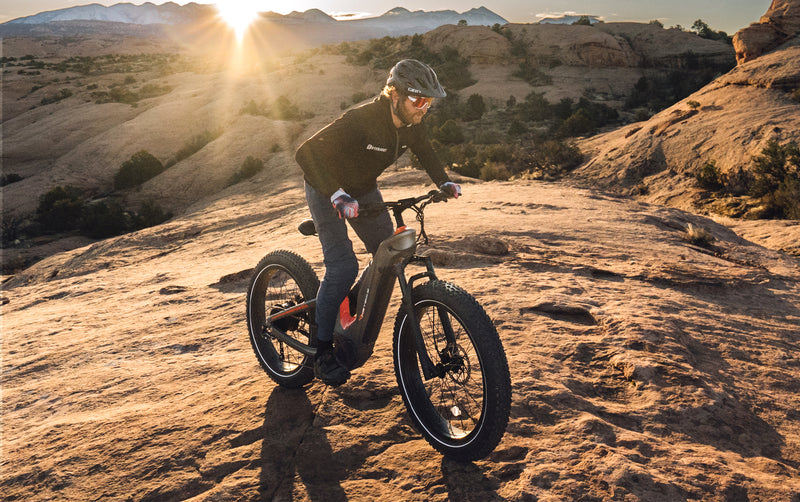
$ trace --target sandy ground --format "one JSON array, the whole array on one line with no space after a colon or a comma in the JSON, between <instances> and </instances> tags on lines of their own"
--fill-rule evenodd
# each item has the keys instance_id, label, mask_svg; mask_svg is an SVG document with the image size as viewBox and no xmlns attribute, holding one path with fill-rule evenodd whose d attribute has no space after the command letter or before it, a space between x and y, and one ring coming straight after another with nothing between
<instances>
[{"instance_id":1,"label":"sandy ground","mask_svg":"<svg viewBox=\"0 0 800 502\"><path fill-rule=\"evenodd\" d=\"M685 212L543 182L465 182L462 199L430 207L426 221L440 276L472 291L494 320L506 349L512 374L513 398L509 427L498 449L484 460L464 465L441 458L413 428L399 396L391 364L392 306L372 359L343 386L333 390L316 383L296 392L280 389L261 371L249 345L244 316L245 287L249 271L266 252L279 247L297 250L322 273L320 245L294 231L306 211L296 177L278 185L263 171L240 193L194 207L194 212L160 226L56 255L3 282L2 323L3 440L0 485L4 500L519 500L798 500L800 496L800 284L800 259L747 242L718 223ZM401 169L383 176L387 199L425 192L423 175ZM684 230L690 223L714 236L712 248L699 247L684 240ZM511 249L507 255L486 254L499 239Z\"/></svg>"}]
</instances>

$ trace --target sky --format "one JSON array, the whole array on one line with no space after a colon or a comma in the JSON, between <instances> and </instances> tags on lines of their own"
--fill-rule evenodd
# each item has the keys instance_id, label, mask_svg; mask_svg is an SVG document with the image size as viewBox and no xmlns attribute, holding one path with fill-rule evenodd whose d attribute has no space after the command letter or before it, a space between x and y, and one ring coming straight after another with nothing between
<instances>
[{"instance_id":1,"label":"sky","mask_svg":"<svg viewBox=\"0 0 800 502\"><path fill-rule=\"evenodd\" d=\"M772 0L534 0L299 0L290 2L275 0L251 0L246 2L261 11L272 11L285 14L293 10L301 11L316 8L332 15L347 13L358 13L376 16L398 6L412 10L454 10L460 13L483 5L512 23L535 23L544 15L557 15L565 13L595 15L607 22L629 21L642 22L658 19L667 27L680 25L688 29L696 19L701 19L713 29L725 31L730 35L756 21L766 12ZM46 11L93 3L111 5L121 2L104 0L0 0L0 23L13 19ZM215 3L209 0L196 0L196 3ZM186 0L174 0L178 4L187 4ZM165 3L161 0L150 0L155 4ZM142 0L135 0L129 3L142 4Z\"/></svg>"}]
</instances>

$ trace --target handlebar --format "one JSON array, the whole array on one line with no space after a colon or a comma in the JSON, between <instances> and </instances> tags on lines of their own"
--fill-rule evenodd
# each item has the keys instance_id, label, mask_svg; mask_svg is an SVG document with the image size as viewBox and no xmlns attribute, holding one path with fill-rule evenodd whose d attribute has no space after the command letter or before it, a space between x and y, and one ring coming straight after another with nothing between
<instances>
[{"instance_id":1,"label":"handlebar","mask_svg":"<svg viewBox=\"0 0 800 502\"><path fill-rule=\"evenodd\" d=\"M396 219L399 214L408 209L423 210L427 204L439 202L446 202L448 198L447 194L440 190L432 190L426 194L415 197L400 199L396 201L387 201L380 203L365 204L359 207L359 213L364 214L376 214L385 209L391 209Z\"/></svg>"},{"instance_id":2,"label":"handlebar","mask_svg":"<svg viewBox=\"0 0 800 502\"><path fill-rule=\"evenodd\" d=\"M428 244L428 239L424 227L424 209L429 203L447 202L449 197L446 193L440 190L431 190L427 194L415 197L400 199L396 201L386 201L382 203L378 203L366 204L359 208L359 213L364 214L373 215L387 209L391 210L393 216L396 224L396 228L400 228L405 226L402 215L405 210L412 209L416 214L416 219L420 224L420 231L418 239L422 244Z\"/></svg>"},{"instance_id":3,"label":"handlebar","mask_svg":"<svg viewBox=\"0 0 800 502\"><path fill-rule=\"evenodd\" d=\"M418 236L418 242L425 244L429 243L424 227L424 209L429 203L446 202L449 198L446 193L440 190L431 190L427 194L415 197L401 199L396 201L387 201L380 203L365 204L359 207L359 213L365 215L376 215L383 211L391 209L397 228L405 227L402 216L403 211L410 209L416 213L416 219L420 224L420 232ZM304 235L308 236L316 234L316 230L313 220L307 219L300 223L298 230Z\"/></svg>"}]
</instances>

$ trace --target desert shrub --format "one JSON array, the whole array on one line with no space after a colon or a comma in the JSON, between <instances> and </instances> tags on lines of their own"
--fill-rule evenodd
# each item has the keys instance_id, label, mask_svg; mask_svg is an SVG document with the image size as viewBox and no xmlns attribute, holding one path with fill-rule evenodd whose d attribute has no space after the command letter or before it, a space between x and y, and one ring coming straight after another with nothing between
<instances>
[{"instance_id":1,"label":"desert shrub","mask_svg":"<svg viewBox=\"0 0 800 502\"><path fill-rule=\"evenodd\" d=\"M461 163L457 163L452 165L452 169L456 172L464 176L475 178L480 178L482 166L472 159L467 159Z\"/></svg>"},{"instance_id":2,"label":"desert shrub","mask_svg":"<svg viewBox=\"0 0 800 502\"><path fill-rule=\"evenodd\" d=\"M591 20L588 16L584 15L583 15L579 17L580 18L571 24L575 25L580 25L591 26Z\"/></svg>"},{"instance_id":3,"label":"desert shrub","mask_svg":"<svg viewBox=\"0 0 800 502\"><path fill-rule=\"evenodd\" d=\"M701 105L698 101L692 100L690 100L686 102L687 106L688 106L693 110L694 110L700 107Z\"/></svg>"},{"instance_id":4,"label":"desert shrub","mask_svg":"<svg viewBox=\"0 0 800 502\"><path fill-rule=\"evenodd\" d=\"M0 182L0 186L5 186L22 180L24 178L18 174L14 173L10 173L8 174L3 174Z\"/></svg>"},{"instance_id":5,"label":"desert shrub","mask_svg":"<svg viewBox=\"0 0 800 502\"><path fill-rule=\"evenodd\" d=\"M137 99L144 99L156 97L167 94L172 91L172 87L168 86L160 86L156 84L149 83L142 86L139 90L137 94Z\"/></svg>"},{"instance_id":6,"label":"desert shrub","mask_svg":"<svg viewBox=\"0 0 800 502\"><path fill-rule=\"evenodd\" d=\"M761 154L753 157L753 173L755 178L750 191L753 196L762 196L777 190L784 181L798 178L800 174L800 151L796 143L781 145L775 141L769 141L762 150Z\"/></svg>"},{"instance_id":7,"label":"desert shrub","mask_svg":"<svg viewBox=\"0 0 800 502\"><path fill-rule=\"evenodd\" d=\"M435 130L433 138L444 144L459 144L464 142L464 136L462 128L453 120L451 119L446 121L443 125Z\"/></svg>"},{"instance_id":8,"label":"desert shrub","mask_svg":"<svg viewBox=\"0 0 800 502\"><path fill-rule=\"evenodd\" d=\"M0 241L2 248L9 247L18 244L17 240L22 234L23 223L21 217L13 215L4 215L0 220Z\"/></svg>"},{"instance_id":9,"label":"desert shrub","mask_svg":"<svg viewBox=\"0 0 800 502\"><path fill-rule=\"evenodd\" d=\"M753 175L748 171L740 167L738 167L720 175L720 181L723 185L723 189L726 193L737 196L747 195L753 183Z\"/></svg>"},{"instance_id":10,"label":"desert shrub","mask_svg":"<svg viewBox=\"0 0 800 502\"><path fill-rule=\"evenodd\" d=\"M753 158L753 173L754 179L750 190L750 194L761 198L767 210L765 215L776 218L800 219L800 149L797 144L793 142L785 145L781 145L775 141L769 141L760 154Z\"/></svg>"},{"instance_id":11,"label":"desert shrub","mask_svg":"<svg viewBox=\"0 0 800 502\"><path fill-rule=\"evenodd\" d=\"M704 228L696 226L691 223L689 223L686 228L685 232L683 236L686 241L694 245L705 248L712 248L715 238L709 231Z\"/></svg>"},{"instance_id":12,"label":"desert shrub","mask_svg":"<svg viewBox=\"0 0 800 502\"><path fill-rule=\"evenodd\" d=\"M267 102L257 103L253 100L248 101L240 110L240 114L247 114L259 116L264 116L276 120L301 120L313 117L312 113L306 112L301 110L285 96L283 94L271 103Z\"/></svg>"},{"instance_id":13,"label":"desert shrub","mask_svg":"<svg viewBox=\"0 0 800 502\"><path fill-rule=\"evenodd\" d=\"M550 85L552 82L552 78L540 70L537 64L529 59L527 59L521 63L520 62L519 68L513 75L527 82L533 86L537 86Z\"/></svg>"},{"instance_id":14,"label":"desert shrub","mask_svg":"<svg viewBox=\"0 0 800 502\"><path fill-rule=\"evenodd\" d=\"M486 111L486 105L483 98L480 94L471 94L467 100L463 112L463 119L466 121L473 121L481 119Z\"/></svg>"},{"instance_id":15,"label":"desert shrub","mask_svg":"<svg viewBox=\"0 0 800 502\"><path fill-rule=\"evenodd\" d=\"M79 223L79 229L82 235L97 239L100 239L122 234L128 231L130 227L130 215L126 213L123 207L116 201L102 201L84 206Z\"/></svg>"},{"instance_id":16,"label":"desert shrub","mask_svg":"<svg viewBox=\"0 0 800 502\"><path fill-rule=\"evenodd\" d=\"M703 189L715 191L720 190L724 187L722 176L715 160L709 160L699 168L695 174L695 176L698 186Z\"/></svg>"},{"instance_id":17,"label":"desert shrub","mask_svg":"<svg viewBox=\"0 0 800 502\"><path fill-rule=\"evenodd\" d=\"M69 89L63 88L54 95L48 96L43 97L40 102L41 105L46 105L60 101L69 97L73 95L72 91Z\"/></svg>"},{"instance_id":18,"label":"desert shrub","mask_svg":"<svg viewBox=\"0 0 800 502\"><path fill-rule=\"evenodd\" d=\"M84 206L79 190L69 186L57 186L40 196L36 214L36 221L46 230L59 232L76 230L79 226Z\"/></svg>"},{"instance_id":19,"label":"desert shrub","mask_svg":"<svg viewBox=\"0 0 800 502\"><path fill-rule=\"evenodd\" d=\"M525 100L519 105L520 116L524 120L533 122L547 120L553 117L553 107L544 97L544 93L538 93L532 92L526 96Z\"/></svg>"},{"instance_id":20,"label":"desert shrub","mask_svg":"<svg viewBox=\"0 0 800 502\"><path fill-rule=\"evenodd\" d=\"M509 179L511 175L506 165L502 163L488 161L480 169L479 178L485 181L498 180L505 181Z\"/></svg>"},{"instance_id":21,"label":"desert shrub","mask_svg":"<svg viewBox=\"0 0 800 502\"><path fill-rule=\"evenodd\" d=\"M470 63L469 59L461 56L457 49L450 46L445 46L438 52L433 52L425 46L423 37L418 34L412 36L386 37L370 40L358 46L354 44L340 44L336 50L341 54L345 55L348 63L357 65L366 66L385 71L392 67L397 61L407 58L411 58L426 62L434 68L442 84L448 91L462 89L475 83L469 70Z\"/></svg>"},{"instance_id":22,"label":"desert shrub","mask_svg":"<svg viewBox=\"0 0 800 502\"><path fill-rule=\"evenodd\" d=\"M199 151L209 143L214 140L222 134L222 130L217 130L211 131L206 129L202 132L191 137L175 154L175 161L179 162L191 156Z\"/></svg>"},{"instance_id":23,"label":"desert shrub","mask_svg":"<svg viewBox=\"0 0 800 502\"><path fill-rule=\"evenodd\" d=\"M654 19L649 21L649 24L657 26L661 28L665 28L664 27L663 23L659 20L658 19Z\"/></svg>"},{"instance_id":24,"label":"desert shrub","mask_svg":"<svg viewBox=\"0 0 800 502\"><path fill-rule=\"evenodd\" d=\"M227 185L230 186L240 182L253 176L265 168L262 159L257 159L251 156L248 156L236 172L230 178Z\"/></svg>"},{"instance_id":25,"label":"desert shrub","mask_svg":"<svg viewBox=\"0 0 800 502\"><path fill-rule=\"evenodd\" d=\"M575 146L562 141L550 139L538 144L529 152L527 157L524 162L526 170L535 178L552 180L557 179L576 168L583 160L583 156L579 149Z\"/></svg>"},{"instance_id":26,"label":"desert shrub","mask_svg":"<svg viewBox=\"0 0 800 502\"><path fill-rule=\"evenodd\" d=\"M560 125L557 131L557 135L561 137L572 137L586 134L592 131L596 128L596 124L589 116L585 110L581 108L575 112Z\"/></svg>"},{"instance_id":27,"label":"desert shrub","mask_svg":"<svg viewBox=\"0 0 800 502\"><path fill-rule=\"evenodd\" d=\"M509 126L507 130L507 135L514 137L520 136L528 132L528 128L520 121L516 119L513 119L509 122Z\"/></svg>"},{"instance_id":28,"label":"desert shrub","mask_svg":"<svg viewBox=\"0 0 800 502\"><path fill-rule=\"evenodd\" d=\"M702 38L720 41L732 45L732 37L723 31L716 31L712 29L701 19L697 19L693 24L691 29Z\"/></svg>"},{"instance_id":29,"label":"desert shrub","mask_svg":"<svg viewBox=\"0 0 800 502\"><path fill-rule=\"evenodd\" d=\"M461 56L457 49L446 45L439 53L434 53L430 61L425 61L434 68L443 86L448 89L459 90L473 85L476 81L472 76L469 69L471 63L469 59Z\"/></svg>"},{"instance_id":30,"label":"desert shrub","mask_svg":"<svg viewBox=\"0 0 800 502\"><path fill-rule=\"evenodd\" d=\"M664 74L648 75L641 77L634 86L625 102L625 108L630 109L645 107L655 111L659 111L687 97L713 80L719 73L723 73L732 69L726 65L714 64L700 60L697 56L689 57L687 65L696 67L695 69L679 70L671 71Z\"/></svg>"},{"instance_id":31,"label":"desert shrub","mask_svg":"<svg viewBox=\"0 0 800 502\"><path fill-rule=\"evenodd\" d=\"M165 170L163 165L155 156L144 150L140 150L132 155L130 159L124 162L114 177L114 188L120 190L130 188L138 185L156 176Z\"/></svg>"},{"instance_id":32,"label":"desert shrub","mask_svg":"<svg viewBox=\"0 0 800 502\"><path fill-rule=\"evenodd\" d=\"M147 200L142 203L138 212L132 216L131 223L132 230L154 226L164 222L172 217L172 213L163 210L159 204L151 200Z\"/></svg>"}]
</instances>

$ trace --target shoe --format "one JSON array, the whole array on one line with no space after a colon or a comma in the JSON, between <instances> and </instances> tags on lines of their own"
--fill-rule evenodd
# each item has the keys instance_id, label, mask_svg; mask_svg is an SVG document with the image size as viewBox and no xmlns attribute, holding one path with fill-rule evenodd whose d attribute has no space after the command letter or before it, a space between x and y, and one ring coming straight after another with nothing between
<instances>
[{"instance_id":1,"label":"shoe","mask_svg":"<svg viewBox=\"0 0 800 502\"><path fill-rule=\"evenodd\" d=\"M332 346L321 347L315 358L314 371L315 377L319 379L327 385L335 387L344 383L350 378L350 371L343 365L339 361L336 357Z\"/></svg>"}]
</instances>

